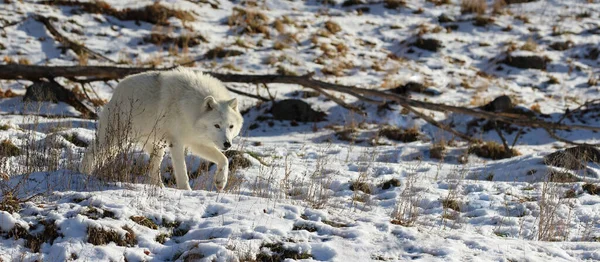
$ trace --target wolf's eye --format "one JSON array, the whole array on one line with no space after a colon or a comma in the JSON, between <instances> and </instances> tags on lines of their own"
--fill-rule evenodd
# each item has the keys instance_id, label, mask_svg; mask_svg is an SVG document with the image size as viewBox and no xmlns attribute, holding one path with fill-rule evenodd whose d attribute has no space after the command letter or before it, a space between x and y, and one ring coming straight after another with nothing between
<instances>
[{"instance_id":1,"label":"wolf's eye","mask_svg":"<svg viewBox=\"0 0 600 262\"><path fill-rule=\"evenodd\" d=\"M235 126L232 125L230 125L229 128L231 129Z\"/></svg>"},{"instance_id":2,"label":"wolf's eye","mask_svg":"<svg viewBox=\"0 0 600 262\"><path fill-rule=\"evenodd\" d=\"M220 127L220 125L216 124L214 125L218 130Z\"/></svg>"}]
</instances>

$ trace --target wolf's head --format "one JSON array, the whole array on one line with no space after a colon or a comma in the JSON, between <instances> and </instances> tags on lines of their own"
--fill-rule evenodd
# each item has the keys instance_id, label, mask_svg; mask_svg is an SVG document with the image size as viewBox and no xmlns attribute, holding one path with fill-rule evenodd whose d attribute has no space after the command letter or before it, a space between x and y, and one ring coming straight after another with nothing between
<instances>
[{"instance_id":1,"label":"wolf's head","mask_svg":"<svg viewBox=\"0 0 600 262\"><path fill-rule=\"evenodd\" d=\"M238 110L238 106L237 99L233 99L228 101L217 101L213 96L209 96L204 99L202 106L203 108L203 113L196 122L196 127L200 130L205 131L205 134L214 144L218 149L226 150L230 148L233 138L239 135L239 133L243 124L243 118Z\"/></svg>"}]
</instances>

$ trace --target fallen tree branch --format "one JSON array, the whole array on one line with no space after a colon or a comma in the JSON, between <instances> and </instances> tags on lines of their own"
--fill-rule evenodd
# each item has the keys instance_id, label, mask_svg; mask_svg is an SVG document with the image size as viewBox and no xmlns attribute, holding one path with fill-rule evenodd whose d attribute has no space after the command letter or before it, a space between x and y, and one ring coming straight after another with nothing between
<instances>
[{"instance_id":1,"label":"fallen tree branch","mask_svg":"<svg viewBox=\"0 0 600 262\"><path fill-rule=\"evenodd\" d=\"M33 18L43 24L53 37L64 46L72 50L79 56L84 55L82 54L87 54L93 57L100 58L113 63L117 63L115 61L92 50L79 43L75 42L64 36L53 26L51 21L57 19L53 17L47 17L39 15L35 15Z\"/></svg>"},{"instance_id":2,"label":"fallen tree branch","mask_svg":"<svg viewBox=\"0 0 600 262\"><path fill-rule=\"evenodd\" d=\"M463 107L421 101L391 93L375 90L329 83L313 79L309 76L263 75L252 75L208 73L223 82L235 82L255 84L272 83L300 85L317 90L317 88L349 94L359 98L367 96L376 97L384 101L389 100L394 101L403 106L442 112L452 112L490 120L507 122L515 125L554 130L567 130L576 129L583 130L600 131L600 127L592 126L571 124L567 125L545 121L535 118L505 113L495 113ZM109 66L51 66L21 65L14 64L10 65L0 65L0 79L23 79L36 80L41 78L64 77L91 77L105 79L118 79L133 74L154 70L163 70L168 69L119 67Z\"/></svg>"},{"instance_id":3,"label":"fallen tree branch","mask_svg":"<svg viewBox=\"0 0 600 262\"><path fill-rule=\"evenodd\" d=\"M456 130L446 125L444 125L440 123L431 117L415 109L410 106L405 106L406 109L433 125L443 130L451 133L458 137L459 137L469 142L475 142L475 139L471 138L471 137Z\"/></svg>"}]
</instances>

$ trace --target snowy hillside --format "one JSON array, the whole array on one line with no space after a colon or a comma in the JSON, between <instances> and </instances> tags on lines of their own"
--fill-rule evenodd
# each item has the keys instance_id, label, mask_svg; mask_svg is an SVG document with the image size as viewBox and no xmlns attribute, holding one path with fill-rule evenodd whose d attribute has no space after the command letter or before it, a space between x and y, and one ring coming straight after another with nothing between
<instances>
[{"instance_id":1,"label":"snowy hillside","mask_svg":"<svg viewBox=\"0 0 600 262\"><path fill-rule=\"evenodd\" d=\"M49 88L49 83L13 78L0 81L0 261L282 261L286 259L312 261L600 261L600 151L593 145L574 148L574 144L600 144L600 1L519 0L443 0L253 1L197 0L130 1L4 0L0 5L0 65L166 67L181 65L203 71L228 74L310 76L326 82L384 91L418 100L561 124L574 128L550 130L484 119L458 113L416 109L424 115L467 135L471 143L439 128L420 115L392 101L376 105L347 94L329 91L333 99L301 85L226 83L227 87L246 94L237 94L244 117L244 127L229 153L231 172L225 192L216 192L211 180L216 168L193 155L186 156L192 191L175 190L170 156L166 155L162 163L166 188L151 186L144 175L149 156L132 147L103 170L101 176L77 173L77 166L95 134L96 121L85 117L81 109L63 101L30 101L31 86ZM70 89L85 106L99 112L112 95L118 80L99 77L94 79L55 77L56 85ZM312 117L284 114L290 103L305 104L287 99L300 99L316 111ZM338 99L366 113L362 115L341 106Z\"/></svg>"}]
</instances>

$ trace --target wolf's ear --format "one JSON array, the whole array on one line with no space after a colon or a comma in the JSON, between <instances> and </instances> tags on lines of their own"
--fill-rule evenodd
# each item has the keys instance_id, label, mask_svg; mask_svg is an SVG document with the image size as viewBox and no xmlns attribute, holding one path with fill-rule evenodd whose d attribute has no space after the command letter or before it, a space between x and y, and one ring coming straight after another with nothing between
<instances>
[{"instance_id":1,"label":"wolf's ear","mask_svg":"<svg viewBox=\"0 0 600 262\"><path fill-rule=\"evenodd\" d=\"M210 111L217 108L218 105L216 100L212 96L208 96L204 99L203 106L206 110L206 111Z\"/></svg>"},{"instance_id":2,"label":"wolf's ear","mask_svg":"<svg viewBox=\"0 0 600 262\"><path fill-rule=\"evenodd\" d=\"M234 110L238 110L238 103L237 98L233 98L232 100L228 101L228 105Z\"/></svg>"}]
</instances>

